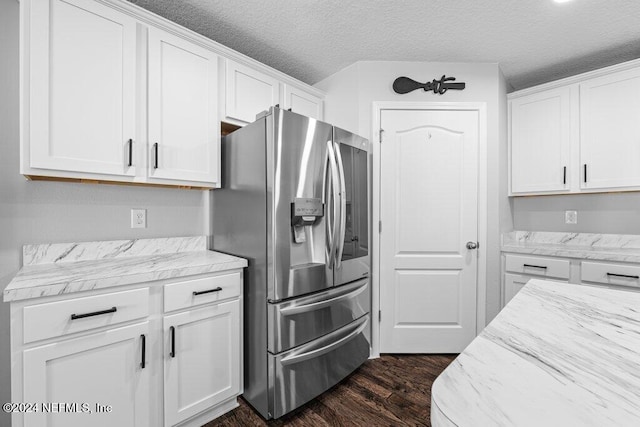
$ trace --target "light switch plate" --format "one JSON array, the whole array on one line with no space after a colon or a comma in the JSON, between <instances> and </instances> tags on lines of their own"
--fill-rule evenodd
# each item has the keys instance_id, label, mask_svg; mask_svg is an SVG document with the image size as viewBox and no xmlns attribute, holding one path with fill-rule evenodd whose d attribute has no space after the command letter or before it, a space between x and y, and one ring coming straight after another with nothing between
<instances>
[{"instance_id":1,"label":"light switch plate","mask_svg":"<svg viewBox=\"0 0 640 427\"><path fill-rule=\"evenodd\" d=\"M146 209L131 209L131 228L146 228Z\"/></svg>"},{"instance_id":2,"label":"light switch plate","mask_svg":"<svg viewBox=\"0 0 640 427\"><path fill-rule=\"evenodd\" d=\"M565 223L568 224L577 224L577 211L565 211Z\"/></svg>"}]
</instances>

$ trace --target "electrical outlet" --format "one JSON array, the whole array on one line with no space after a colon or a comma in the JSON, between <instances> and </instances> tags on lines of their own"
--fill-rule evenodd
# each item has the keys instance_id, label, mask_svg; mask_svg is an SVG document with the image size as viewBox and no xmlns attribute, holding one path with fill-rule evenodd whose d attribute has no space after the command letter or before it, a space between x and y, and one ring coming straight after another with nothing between
<instances>
[{"instance_id":1,"label":"electrical outlet","mask_svg":"<svg viewBox=\"0 0 640 427\"><path fill-rule=\"evenodd\" d=\"M577 224L577 211L565 211L565 223L568 224Z\"/></svg>"},{"instance_id":2,"label":"electrical outlet","mask_svg":"<svg viewBox=\"0 0 640 427\"><path fill-rule=\"evenodd\" d=\"M146 228L146 209L131 209L131 228Z\"/></svg>"}]
</instances>

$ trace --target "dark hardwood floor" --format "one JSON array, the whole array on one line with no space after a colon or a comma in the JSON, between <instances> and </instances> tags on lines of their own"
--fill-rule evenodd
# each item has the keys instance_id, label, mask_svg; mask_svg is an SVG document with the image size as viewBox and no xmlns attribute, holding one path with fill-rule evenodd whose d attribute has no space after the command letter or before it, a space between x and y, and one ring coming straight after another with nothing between
<instances>
[{"instance_id":1,"label":"dark hardwood floor","mask_svg":"<svg viewBox=\"0 0 640 427\"><path fill-rule=\"evenodd\" d=\"M339 384L303 407L279 419L265 422L244 400L240 399L240 407L206 425L205 427L232 426L366 426L430 426L430 393L432 384L436 377L452 362L456 355L382 355L382 357L368 361L354 373Z\"/></svg>"}]
</instances>

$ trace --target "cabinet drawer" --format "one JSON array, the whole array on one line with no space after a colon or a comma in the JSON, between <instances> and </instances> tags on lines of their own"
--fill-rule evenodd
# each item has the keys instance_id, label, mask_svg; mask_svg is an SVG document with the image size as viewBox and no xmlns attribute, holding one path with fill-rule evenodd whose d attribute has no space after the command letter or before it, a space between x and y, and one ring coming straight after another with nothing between
<instances>
[{"instance_id":1,"label":"cabinet drawer","mask_svg":"<svg viewBox=\"0 0 640 427\"><path fill-rule=\"evenodd\" d=\"M581 281L600 283L614 285L640 287L640 266L636 265L594 262L583 261L581 265Z\"/></svg>"},{"instance_id":2,"label":"cabinet drawer","mask_svg":"<svg viewBox=\"0 0 640 427\"><path fill-rule=\"evenodd\" d=\"M202 278L165 285L164 290L164 310L167 312L213 302L239 296L241 288L241 279L242 277L240 272L234 272L234 273Z\"/></svg>"},{"instance_id":3,"label":"cabinet drawer","mask_svg":"<svg viewBox=\"0 0 640 427\"><path fill-rule=\"evenodd\" d=\"M72 299L24 307L23 311L24 321L24 329L23 333L24 343L65 335L120 323L149 316L149 288L133 290Z\"/></svg>"},{"instance_id":4,"label":"cabinet drawer","mask_svg":"<svg viewBox=\"0 0 640 427\"><path fill-rule=\"evenodd\" d=\"M544 277L551 277L568 279L570 272L570 265L569 260L552 258L505 254L505 267L506 271Z\"/></svg>"}]
</instances>

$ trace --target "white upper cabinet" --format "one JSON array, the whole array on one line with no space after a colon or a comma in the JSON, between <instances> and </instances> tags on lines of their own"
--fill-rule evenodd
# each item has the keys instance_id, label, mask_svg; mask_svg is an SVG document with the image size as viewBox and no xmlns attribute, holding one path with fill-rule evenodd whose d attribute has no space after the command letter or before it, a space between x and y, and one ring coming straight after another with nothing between
<instances>
[{"instance_id":1,"label":"white upper cabinet","mask_svg":"<svg viewBox=\"0 0 640 427\"><path fill-rule=\"evenodd\" d=\"M581 117L580 126L581 136L580 140L581 188L588 189L603 189L633 187L640 187L640 67L592 79L580 84L580 107Z\"/></svg>"},{"instance_id":2,"label":"white upper cabinet","mask_svg":"<svg viewBox=\"0 0 640 427\"><path fill-rule=\"evenodd\" d=\"M21 145L20 172L28 178L167 185L195 188L220 188L220 120L240 125L255 121L256 115L276 105L316 118L322 118L322 95L319 91L150 12L126 0L20 0L21 44ZM286 101L282 92L287 86Z\"/></svg>"},{"instance_id":3,"label":"white upper cabinet","mask_svg":"<svg viewBox=\"0 0 640 427\"><path fill-rule=\"evenodd\" d=\"M509 95L510 155L510 195L589 193L600 192L640 190L640 59L514 93Z\"/></svg>"},{"instance_id":4,"label":"white upper cabinet","mask_svg":"<svg viewBox=\"0 0 640 427\"><path fill-rule=\"evenodd\" d=\"M29 124L23 135L24 143L29 145L30 149L23 158L23 173L30 174L29 168L96 173L125 176L134 176L137 159L129 159L130 141L135 144L136 62L136 19L91 0L53 0L49 1L32 1L25 5L23 25L29 25L29 30L23 33L29 67L24 77L27 89L22 100L28 104L24 111Z\"/></svg>"},{"instance_id":5,"label":"white upper cabinet","mask_svg":"<svg viewBox=\"0 0 640 427\"><path fill-rule=\"evenodd\" d=\"M150 27L149 33L148 70L149 104L148 109L149 131L149 176L153 179L167 179L197 181L214 184L219 182L219 142L220 134L217 110L217 79L218 57L211 51L161 30Z\"/></svg>"},{"instance_id":6,"label":"white upper cabinet","mask_svg":"<svg viewBox=\"0 0 640 427\"><path fill-rule=\"evenodd\" d=\"M545 191L552 192L569 189L570 172L571 108L571 95L569 86L514 99L510 102L511 124L511 190L513 194Z\"/></svg>"},{"instance_id":7,"label":"white upper cabinet","mask_svg":"<svg viewBox=\"0 0 640 427\"><path fill-rule=\"evenodd\" d=\"M280 103L280 86L279 81L272 77L231 60L227 60L225 72L225 118L231 122L236 121L247 123L255 121L256 115Z\"/></svg>"},{"instance_id":8,"label":"white upper cabinet","mask_svg":"<svg viewBox=\"0 0 640 427\"><path fill-rule=\"evenodd\" d=\"M287 84L284 89L284 108L292 111L296 113L316 119L321 120L323 119L323 103L322 99L307 92Z\"/></svg>"}]
</instances>

